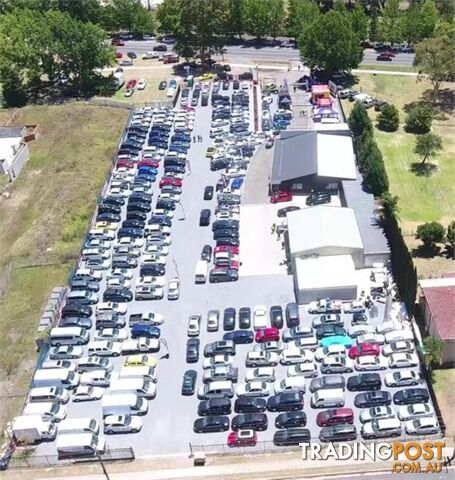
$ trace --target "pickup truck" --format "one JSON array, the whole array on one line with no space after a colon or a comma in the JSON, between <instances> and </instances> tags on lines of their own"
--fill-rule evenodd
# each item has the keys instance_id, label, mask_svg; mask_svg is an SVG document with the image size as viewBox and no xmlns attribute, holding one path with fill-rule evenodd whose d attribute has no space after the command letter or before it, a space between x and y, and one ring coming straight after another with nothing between
<instances>
[{"instance_id":1,"label":"pickup truck","mask_svg":"<svg viewBox=\"0 0 455 480\"><path fill-rule=\"evenodd\" d=\"M129 323L130 327L136 324L145 324L154 326L157 325L161 325L164 321L164 315L150 312L148 313L144 313L134 314L130 315L129 319Z\"/></svg>"},{"instance_id":2,"label":"pickup truck","mask_svg":"<svg viewBox=\"0 0 455 480\"><path fill-rule=\"evenodd\" d=\"M341 313L342 309L342 305L340 301L334 301L327 299L319 299L318 301L312 302L308 305L308 312L311 314L339 313Z\"/></svg>"},{"instance_id":3,"label":"pickup truck","mask_svg":"<svg viewBox=\"0 0 455 480\"><path fill-rule=\"evenodd\" d=\"M140 337L141 338L127 340L123 341L121 346L122 354L149 353L155 352L159 351L160 347L159 340Z\"/></svg>"}]
</instances>

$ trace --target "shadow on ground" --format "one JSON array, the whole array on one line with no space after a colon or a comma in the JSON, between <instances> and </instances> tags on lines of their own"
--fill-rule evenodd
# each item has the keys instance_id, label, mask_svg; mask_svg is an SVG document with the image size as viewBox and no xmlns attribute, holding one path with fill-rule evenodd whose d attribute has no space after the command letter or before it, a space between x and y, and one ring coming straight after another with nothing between
<instances>
[{"instance_id":1,"label":"shadow on ground","mask_svg":"<svg viewBox=\"0 0 455 480\"><path fill-rule=\"evenodd\" d=\"M429 177L439 172L439 168L438 164L428 163L415 162L411 164L410 169L411 172L420 177Z\"/></svg>"}]
</instances>

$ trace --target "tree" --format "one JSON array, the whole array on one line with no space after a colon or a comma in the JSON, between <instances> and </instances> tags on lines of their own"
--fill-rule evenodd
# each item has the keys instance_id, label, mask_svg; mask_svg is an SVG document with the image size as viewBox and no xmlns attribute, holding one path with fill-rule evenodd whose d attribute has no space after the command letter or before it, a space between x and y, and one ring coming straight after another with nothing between
<instances>
[{"instance_id":1,"label":"tree","mask_svg":"<svg viewBox=\"0 0 455 480\"><path fill-rule=\"evenodd\" d=\"M327 72L331 73L339 70L344 71L350 70L357 67L362 59L363 55L363 50L360 39L353 30L348 15L335 11L331 11L326 14L320 16L312 23L307 28L302 34L299 40L299 49L307 64L311 67L318 66Z\"/></svg>"},{"instance_id":2,"label":"tree","mask_svg":"<svg viewBox=\"0 0 455 480\"><path fill-rule=\"evenodd\" d=\"M404 40L405 39L410 43L414 43L418 40L421 40L420 35L420 11L421 5L417 2L412 2L408 9L403 13L402 18L402 23L401 27Z\"/></svg>"},{"instance_id":3,"label":"tree","mask_svg":"<svg viewBox=\"0 0 455 480\"><path fill-rule=\"evenodd\" d=\"M422 134L430 131L434 115L434 109L429 105L423 104L419 104L411 109L408 113L405 122L405 130L410 133Z\"/></svg>"},{"instance_id":4,"label":"tree","mask_svg":"<svg viewBox=\"0 0 455 480\"><path fill-rule=\"evenodd\" d=\"M425 248L430 249L434 248L435 244L443 242L445 237L445 231L444 226L437 222L427 222L429 223L422 224L418 226L416 231L415 238L422 241Z\"/></svg>"},{"instance_id":5,"label":"tree","mask_svg":"<svg viewBox=\"0 0 455 480\"><path fill-rule=\"evenodd\" d=\"M357 35L361 42L364 42L368 37L368 18L364 12L362 5L360 3L356 3L354 9L350 15L351 22L353 30Z\"/></svg>"},{"instance_id":6,"label":"tree","mask_svg":"<svg viewBox=\"0 0 455 480\"><path fill-rule=\"evenodd\" d=\"M245 30L243 11L243 0L229 0L228 12L229 11L226 31L230 33L231 32L237 34L240 40L241 40Z\"/></svg>"},{"instance_id":7,"label":"tree","mask_svg":"<svg viewBox=\"0 0 455 480\"><path fill-rule=\"evenodd\" d=\"M348 124L350 129L355 137L360 137L366 129L372 132L373 127L366 108L359 102L356 102L349 116L348 120Z\"/></svg>"},{"instance_id":8,"label":"tree","mask_svg":"<svg viewBox=\"0 0 455 480\"><path fill-rule=\"evenodd\" d=\"M416 144L413 152L423 158L421 164L424 164L428 158L437 156L438 151L442 150L442 141L440 137L432 133L427 133L416 137Z\"/></svg>"},{"instance_id":9,"label":"tree","mask_svg":"<svg viewBox=\"0 0 455 480\"><path fill-rule=\"evenodd\" d=\"M275 40L282 32L284 27L284 9L283 0L269 0L269 30L268 34Z\"/></svg>"},{"instance_id":10,"label":"tree","mask_svg":"<svg viewBox=\"0 0 455 480\"><path fill-rule=\"evenodd\" d=\"M378 15L376 11L374 11L371 15L369 25L369 37L370 41L374 42L379 40L380 33L379 30L379 26Z\"/></svg>"},{"instance_id":11,"label":"tree","mask_svg":"<svg viewBox=\"0 0 455 480\"><path fill-rule=\"evenodd\" d=\"M284 20L284 10L282 10L281 14L278 18L272 19L271 16L271 10L274 8L275 0L262 0L258 2L257 0L244 0L243 5L243 16L245 24L245 31L256 38L260 38L270 33L271 29L270 23L276 25L272 28L276 31L277 29L277 25L282 25Z\"/></svg>"},{"instance_id":12,"label":"tree","mask_svg":"<svg viewBox=\"0 0 455 480\"><path fill-rule=\"evenodd\" d=\"M156 23L154 15L143 6L140 0L109 0L103 10L103 24L105 28L109 30L122 29L126 30L134 35L141 35L144 33L153 33L156 28Z\"/></svg>"},{"instance_id":13,"label":"tree","mask_svg":"<svg viewBox=\"0 0 455 480\"><path fill-rule=\"evenodd\" d=\"M297 40L310 23L311 24L321 14L318 7L314 0L290 0L288 4L286 23L287 35Z\"/></svg>"},{"instance_id":14,"label":"tree","mask_svg":"<svg viewBox=\"0 0 455 480\"><path fill-rule=\"evenodd\" d=\"M436 23L439 17L439 13L435 4L434 0L425 0L420 9L419 16L419 26L418 24L419 38L422 39L427 38L433 35Z\"/></svg>"},{"instance_id":15,"label":"tree","mask_svg":"<svg viewBox=\"0 0 455 480\"><path fill-rule=\"evenodd\" d=\"M393 105L388 104L383 107L382 108L377 118L378 122L378 128L384 131L393 132L397 130L399 126L399 113L396 107Z\"/></svg>"},{"instance_id":16,"label":"tree","mask_svg":"<svg viewBox=\"0 0 455 480\"><path fill-rule=\"evenodd\" d=\"M381 197L381 205L382 203L384 217L387 219L394 218L398 218L399 212L399 207L398 203L399 201L399 197L393 195L389 192L384 192Z\"/></svg>"},{"instance_id":17,"label":"tree","mask_svg":"<svg viewBox=\"0 0 455 480\"><path fill-rule=\"evenodd\" d=\"M387 1L383 10L380 25L380 29L383 40L393 43L399 43L403 37L401 27L402 22L401 17L402 14L400 8L400 0L387 0Z\"/></svg>"},{"instance_id":18,"label":"tree","mask_svg":"<svg viewBox=\"0 0 455 480\"><path fill-rule=\"evenodd\" d=\"M158 30L163 33L170 33L175 34L179 26L180 14L180 0L164 0L159 6L157 12L157 18L159 23Z\"/></svg>"},{"instance_id":19,"label":"tree","mask_svg":"<svg viewBox=\"0 0 455 480\"><path fill-rule=\"evenodd\" d=\"M455 220L452 220L449 224L447 228L447 231L446 240L453 254L454 252L455 254Z\"/></svg>"},{"instance_id":20,"label":"tree","mask_svg":"<svg viewBox=\"0 0 455 480\"><path fill-rule=\"evenodd\" d=\"M376 196L380 196L389 190L389 182L382 155L375 141L374 146L368 154L366 161L364 172L364 181L368 188Z\"/></svg>"},{"instance_id":21,"label":"tree","mask_svg":"<svg viewBox=\"0 0 455 480\"><path fill-rule=\"evenodd\" d=\"M431 82L433 89L433 102L435 102L438 96L440 86L443 81L452 81L455 74L455 46L450 37L443 35L438 37L430 38L420 43L416 46L414 64L420 68L420 72L428 76Z\"/></svg>"},{"instance_id":22,"label":"tree","mask_svg":"<svg viewBox=\"0 0 455 480\"><path fill-rule=\"evenodd\" d=\"M427 366L431 368L437 366L441 366L443 362L443 342L441 339L431 336L429 336L424 339L424 347L426 355L426 361L428 362Z\"/></svg>"}]
</instances>

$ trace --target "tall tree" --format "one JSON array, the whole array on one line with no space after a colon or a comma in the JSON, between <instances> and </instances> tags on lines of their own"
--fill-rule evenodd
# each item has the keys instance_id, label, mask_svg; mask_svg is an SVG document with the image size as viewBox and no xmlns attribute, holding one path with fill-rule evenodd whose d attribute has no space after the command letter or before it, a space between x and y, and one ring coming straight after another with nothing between
<instances>
[{"instance_id":1,"label":"tall tree","mask_svg":"<svg viewBox=\"0 0 455 480\"><path fill-rule=\"evenodd\" d=\"M422 158L422 164L424 164L428 158L435 157L442 148L442 138L432 133L425 133L427 134L420 135L416 137L416 144L414 150L414 152Z\"/></svg>"},{"instance_id":2,"label":"tall tree","mask_svg":"<svg viewBox=\"0 0 455 480\"><path fill-rule=\"evenodd\" d=\"M356 3L354 8L350 15L352 27L354 31L363 43L368 37L368 18L365 13L361 4L360 3Z\"/></svg>"},{"instance_id":3,"label":"tall tree","mask_svg":"<svg viewBox=\"0 0 455 480\"><path fill-rule=\"evenodd\" d=\"M427 75L431 82L433 89L433 103L437 100L440 86L443 81L453 81L455 74L455 45L450 37L444 35L425 40L417 45L415 50L416 52L414 61L414 65L418 66L421 73Z\"/></svg>"},{"instance_id":4,"label":"tall tree","mask_svg":"<svg viewBox=\"0 0 455 480\"><path fill-rule=\"evenodd\" d=\"M157 18L159 23L158 30L163 33L170 33L175 34L179 26L180 16L180 0L164 0L159 6L157 12Z\"/></svg>"},{"instance_id":5,"label":"tall tree","mask_svg":"<svg viewBox=\"0 0 455 480\"><path fill-rule=\"evenodd\" d=\"M121 29L126 30L134 35L140 35L144 33L153 33L156 28L156 23L154 15L143 6L140 0L109 0L103 10L103 24L108 30Z\"/></svg>"},{"instance_id":6,"label":"tall tree","mask_svg":"<svg viewBox=\"0 0 455 480\"><path fill-rule=\"evenodd\" d=\"M369 24L369 37L370 41L375 42L379 40L380 36L379 26L378 13L375 11L372 12Z\"/></svg>"},{"instance_id":7,"label":"tall tree","mask_svg":"<svg viewBox=\"0 0 455 480\"><path fill-rule=\"evenodd\" d=\"M288 5L286 21L287 35L297 40L308 25L312 23L320 14L318 6L314 0L290 0Z\"/></svg>"},{"instance_id":8,"label":"tall tree","mask_svg":"<svg viewBox=\"0 0 455 480\"><path fill-rule=\"evenodd\" d=\"M436 366L441 366L443 362L443 347L444 345L442 339L431 336L429 336L424 339L424 344L425 352L427 355L426 360L428 363L428 367L432 368Z\"/></svg>"},{"instance_id":9,"label":"tall tree","mask_svg":"<svg viewBox=\"0 0 455 480\"><path fill-rule=\"evenodd\" d=\"M243 4L243 0L229 0L228 11L229 11L226 31L229 33L236 33L241 41L243 35L245 31L244 19Z\"/></svg>"},{"instance_id":10,"label":"tall tree","mask_svg":"<svg viewBox=\"0 0 455 480\"><path fill-rule=\"evenodd\" d=\"M433 35L436 23L439 17L439 13L435 4L434 0L425 0L420 10L419 15L419 35L420 39L428 38Z\"/></svg>"},{"instance_id":11,"label":"tall tree","mask_svg":"<svg viewBox=\"0 0 455 480\"><path fill-rule=\"evenodd\" d=\"M408 9L402 14L402 23L401 28L403 36L409 43L413 43L418 40L420 40L420 14L421 4L416 2L412 2Z\"/></svg>"},{"instance_id":12,"label":"tall tree","mask_svg":"<svg viewBox=\"0 0 455 480\"><path fill-rule=\"evenodd\" d=\"M360 39L353 30L350 20L347 15L336 11L331 11L326 14L319 16L303 33L300 38L299 43L300 52L310 67L318 66L328 72L333 72L338 70L347 71L357 67L362 60L363 52Z\"/></svg>"},{"instance_id":13,"label":"tall tree","mask_svg":"<svg viewBox=\"0 0 455 480\"><path fill-rule=\"evenodd\" d=\"M247 33L258 38L263 37L269 33L270 9L270 0L264 0L260 1L254 0L244 0L243 5L244 10L245 28Z\"/></svg>"},{"instance_id":14,"label":"tall tree","mask_svg":"<svg viewBox=\"0 0 455 480\"><path fill-rule=\"evenodd\" d=\"M380 29L383 40L393 43L399 43L403 37L401 28L402 24L401 17L402 13L400 9L400 0L387 0L386 4L383 10L380 25Z\"/></svg>"},{"instance_id":15,"label":"tall tree","mask_svg":"<svg viewBox=\"0 0 455 480\"><path fill-rule=\"evenodd\" d=\"M284 26L284 7L283 0L269 0L269 34L274 40L283 32Z\"/></svg>"},{"instance_id":16,"label":"tall tree","mask_svg":"<svg viewBox=\"0 0 455 480\"><path fill-rule=\"evenodd\" d=\"M350 129L356 138L360 137L366 130L370 134L372 134L373 126L371 121L368 115L367 109L360 102L356 102L349 116L348 121L348 125Z\"/></svg>"}]
</instances>

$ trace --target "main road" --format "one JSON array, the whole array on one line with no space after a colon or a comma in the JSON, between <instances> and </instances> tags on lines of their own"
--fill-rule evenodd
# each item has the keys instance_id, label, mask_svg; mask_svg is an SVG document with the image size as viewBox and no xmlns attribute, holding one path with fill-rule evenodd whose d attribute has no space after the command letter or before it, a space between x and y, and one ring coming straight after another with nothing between
<instances>
[{"instance_id":1,"label":"main road","mask_svg":"<svg viewBox=\"0 0 455 480\"><path fill-rule=\"evenodd\" d=\"M274 63L298 62L300 58L298 50L294 48L288 48L276 46L270 46L256 47L237 45L232 45L225 48L224 60L235 64ZM391 62L377 61L376 58L378 53L372 49L365 49L362 65L413 66L414 54L408 53L399 53L393 58ZM152 49L158 43L154 41L127 41L124 46L116 48L120 53L134 52L139 56ZM168 46L170 52L172 47Z\"/></svg>"}]
</instances>

